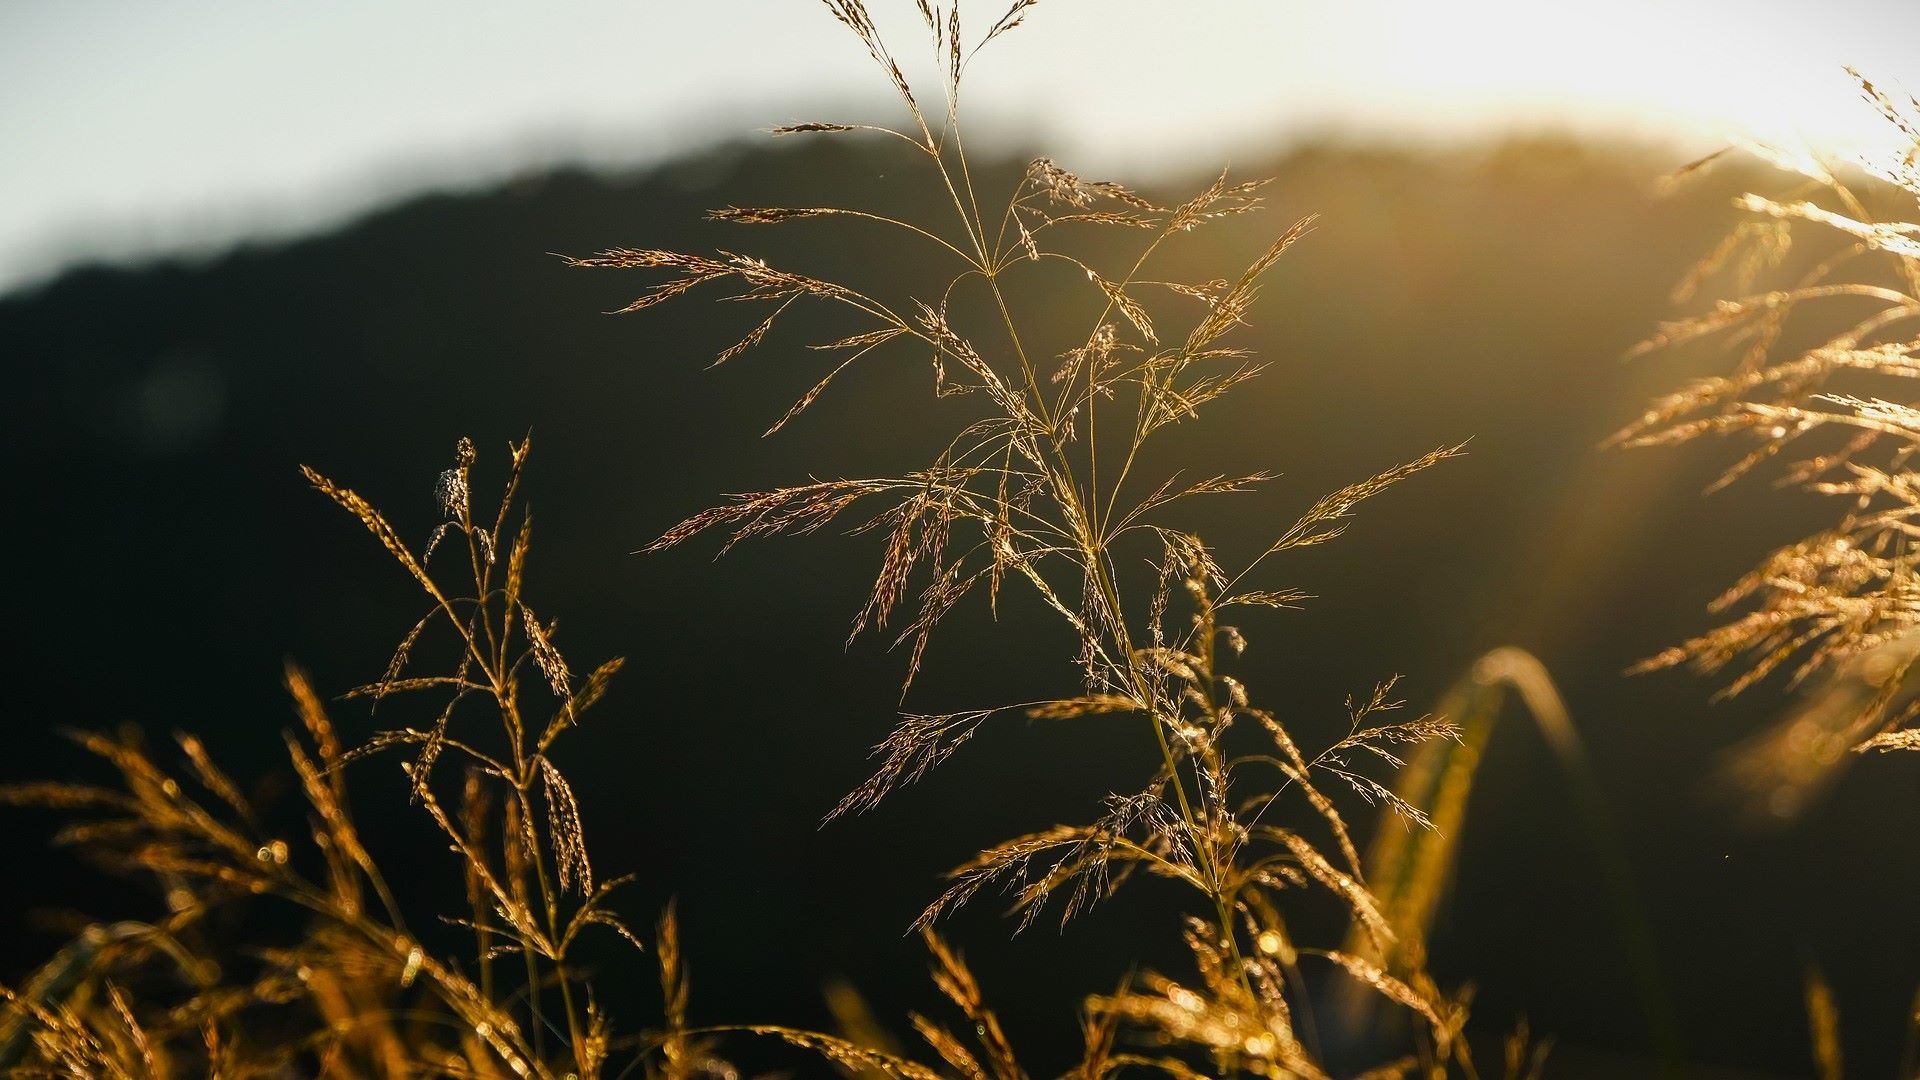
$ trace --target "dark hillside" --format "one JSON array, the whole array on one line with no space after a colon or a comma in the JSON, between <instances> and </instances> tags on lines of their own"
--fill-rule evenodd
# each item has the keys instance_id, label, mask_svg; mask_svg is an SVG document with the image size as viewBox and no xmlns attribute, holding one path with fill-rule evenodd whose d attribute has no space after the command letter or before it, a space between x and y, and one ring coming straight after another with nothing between
<instances>
[{"instance_id":1,"label":"dark hillside","mask_svg":"<svg viewBox=\"0 0 1920 1080\"><path fill-rule=\"evenodd\" d=\"M817 973L840 972L890 1017L930 996L905 927L936 889L936 873L986 842L1075 815L1143 747L1120 735L1093 761L1085 732L1006 722L873 816L815 830L893 718L901 663L874 638L841 648L878 553L873 536L743 548L714 568L699 547L649 557L628 554L723 492L919 463L932 429L926 365L907 351L879 353L779 437L757 437L825 369L796 324L719 370L701 369L755 320L739 306L681 302L627 318L601 315L641 291L640 279L568 270L548 254L610 247L742 248L858 280L934 280L924 252L853 239L810 265L814 221L753 234L701 219L717 205L839 203L916 210L910 164L874 145L825 142L723 150L636 177L547 174L480 197L423 197L324 237L186 266L84 271L0 304L0 473L6 477L11 748L0 779L78 769L52 729L122 725L200 731L240 776L268 774L290 713L277 681L289 656L333 689L372 679L415 617L411 588L351 522L299 481L303 461L362 491L414 537L435 523L429 482L464 433L489 452L531 427L537 548L530 584L579 664L621 654L633 661L568 764L602 869L640 872L627 906L637 922L675 895L687 928L698 1018L827 1023ZM1369 505L1347 537L1274 570L1319 600L1249 622L1245 679L1261 698L1291 703L1308 731L1339 731L1342 699L1397 671L1414 706L1430 702L1491 645L1532 648L1560 681L1616 811L1691 1055L1758 1075L1805 1073L1801 975L1816 964L1833 979L1857 1075L1890 1073L1920 958L1915 761L1861 761L1856 780L1787 828L1753 831L1706 797L1715 758L1781 708L1776 690L1709 707L1711 685L1679 674L1623 679L1625 666L1705 624L1704 603L1770 548L1824 522L1825 511L1756 484L1700 499L1727 448L1599 453L1599 441L1682 375L1672 358L1626 365L1618 356L1668 311L1668 286L1733 223L1731 178L1658 200L1639 155L1544 140L1424 156L1324 146L1273 161L1271 231L1313 211L1322 223L1278 268L1245 341L1273 363L1266 376L1176 443L1207 471L1280 470L1267 491L1214 504L1209 532L1226 545L1255 549L1323 492L1444 443L1471 438L1470 454ZM1521 1011L1561 1040L1567 1074L1639 1075L1648 1040L1591 848L1546 746L1518 721L1495 737L1433 952L1440 973L1481 984L1477 1017L1492 1026ZM1018 1039L1064 1065L1078 993L1113 980L1170 928L1142 891L1058 935L1042 928L1012 941L984 907L955 927ZM1058 641L1005 634L983 660L972 644L983 609L952 622L910 704L930 710L990 703L1074 678ZM79 902L84 879L45 849L42 818L15 814L0 835L0 911ZM1267 233L1196 235L1169 256L1176 268L1250 256ZM408 817L380 839L421 864L417 892L439 878L440 846ZM7 926L0 977L58 946L59 937ZM359 783L395 799L399 778L378 762ZM343 724L364 733L366 713L341 705Z\"/></svg>"}]
</instances>

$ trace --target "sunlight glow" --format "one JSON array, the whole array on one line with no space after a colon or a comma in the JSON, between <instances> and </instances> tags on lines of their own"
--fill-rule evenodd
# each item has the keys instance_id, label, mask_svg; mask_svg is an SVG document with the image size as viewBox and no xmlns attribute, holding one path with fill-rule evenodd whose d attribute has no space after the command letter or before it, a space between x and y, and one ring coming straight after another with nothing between
<instances>
[{"instance_id":1,"label":"sunlight glow","mask_svg":"<svg viewBox=\"0 0 1920 1080\"><path fill-rule=\"evenodd\" d=\"M0 174L0 289L81 258L223 244L239 236L302 231L413 189L488 183L549 162L644 163L770 123L862 113L885 106L870 69L810 0L712 0L692 5L594 0L555 10L486 2L446 9L353 1L329 5L266 6L219 0L160 6L117 0L78 0L0 10L0 139L10 163ZM1841 70L1848 63L1893 86L1920 84L1920 64L1905 44L1920 38L1920 5L1864 0L1827 4L1816 22L1777 0L1536 4L1505 0L1439 5L1390 0L1313 4L1282 0L1048 0L974 72L974 116L996 118L1000 138L1045 139L1085 168L1142 171L1201 168L1319 136L1430 142L1516 130L1569 129L1669 140L1678 158L1712 149L1732 133L1850 145L1887 136ZM912 5L902 2L891 25L913 36Z\"/></svg>"}]
</instances>

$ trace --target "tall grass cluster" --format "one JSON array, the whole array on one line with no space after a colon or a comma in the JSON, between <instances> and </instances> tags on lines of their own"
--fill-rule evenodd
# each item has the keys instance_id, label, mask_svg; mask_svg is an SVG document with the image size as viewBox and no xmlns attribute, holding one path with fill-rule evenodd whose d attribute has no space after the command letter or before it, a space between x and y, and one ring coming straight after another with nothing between
<instances>
[{"instance_id":1,"label":"tall grass cluster","mask_svg":"<svg viewBox=\"0 0 1920 1080\"><path fill-rule=\"evenodd\" d=\"M1720 435L1744 446L1715 488L1762 468L1777 467L1779 482L1836 500L1835 525L1776 549L1713 603L1723 623L1642 663L1642 670L1685 664L1726 678L1725 695L1735 694L1781 671L1792 686L1826 675L1827 686L1748 763L1755 774L1773 777L1787 793L1830 773L1849 751L1920 750L1920 699L1913 698L1909 677L1920 654L1920 587L1913 544L1920 507L1920 474L1912 460L1920 441L1920 411L1904 389L1920 372L1920 344L1912 324L1920 315L1920 225L1912 222L1920 192L1920 101L1896 97L1855 73L1864 98L1892 127L1901 150L1836 163L1809 152L1756 143L1745 148L1782 175L1782 191L1741 197L1745 220L1677 286L1674 298L1684 304L1712 287L1728 290L1706 310L1666 323L1633 354L1706 347L1725 352L1729 373L1698 379L1658 401L1614 438L1641 447ZM1797 244L1812 246L1804 267L1780 279Z\"/></svg>"},{"instance_id":2,"label":"tall grass cluster","mask_svg":"<svg viewBox=\"0 0 1920 1080\"><path fill-rule=\"evenodd\" d=\"M310 468L306 480L373 535L417 593L422 611L372 680L326 701L296 667L285 677L302 725L286 749L303 801L299 832L256 806L191 735L163 756L130 739L78 735L115 779L15 786L5 798L67 813L61 840L112 871L158 886L150 918L90 925L0 1000L0 1069L31 1076L737 1077L732 1048L749 1039L783 1043L798 1068L907 1079L1025 1080L1034 1073L942 927L965 904L997 898L1017 928L1151 895L1133 885L1154 878L1185 892L1162 923L1188 961L1085 994L1076 1076L1534 1077L1547 1059L1522 1022L1468 1025L1471 988L1443 986L1429 970L1424 942L1500 687L1517 690L1570 761L1579 747L1540 665L1516 649L1492 653L1437 715L1406 710L1390 675L1345 701L1340 738L1310 746L1294 717L1335 703L1258 701L1249 636L1311 600L1286 572L1291 553L1337 540L1364 503L1463 452L1444 445L1284 514L1258 494L1269 473L1214 473L1167 449L1171 429L1206 422L1212 405L1263 371L1239 340L1269 271L1312 231L1313 221L1263 222L1263 181L1221 177L1173 202L1036 159L1009 191L979 184L963 138L963 90L973 57L1022 25L1036 0L978 19L951 1L915 0L912 50L902 52L860 0L823 0L900 104L899 124L798 123L774 130L782 138L882 138L907 146L942 210L914 221L856 206L725 206L712 217L744 227L836 228L819 245L891 241L946 269L931 295L865 289L745 254L615 247L566 262L644 279L629 314L707 290L753 317L713 363L738 363L784 339L783 316L811 305L842 329L791 354L815 359L819 378L766 432L794 423L854 365L913 365L928 388L916 425L942 433L933 459L895 475L811 479L730 497L664 531L649 552L844 529L879 551L851 633L886 635L901 651L903 714L873 752L873 773L824 816L872 813L994 724L1072 725L1089 741L1136 735L1143 756L1078 823L980 841L979 854L952 869L914 921L953 1019L910 1015L920 1048L766 1023L692 1026L687 955L671 910L640 922L620 912L619 853L596 848L558 751L595 735L620 659L576 667L531 599L533 527L519 500L531 441L490 459L464 439L433 487L440 524L411 539L353 490ZM1920 225L1876 223L1850 187L1816 162L1774 155L1820 191L1746 200L1753 217L1683 287L1747 279L1779 264L1798 225L1839 232L1846 247L1789 287L1742 297L1665 328L1646 350L1716 337L1737 344L1738 369L1659 401L1619 438L1646 444L1720 433L1756 442L1730 477L1827 436L1788 476L1845 501L1839 526L1779 551L1726 595L1729 622L1648 662L1738 670L1735 691L1788 664L1797 678L1844 667L1872 689L1817 734L1842 749L1920 749L1905 683L1920 652L1912 535L1920 505L1920 411L1871 389L1919 373L1920 346L1899 328L1920 310ZM914 680L951 613L1019 593L1007 613L1039 611L1066 630L1054 691L1022 702L922 701ZM389 792L442 840L466 906L453 914L406 911L348 801L348 775L378 758L403 765ZM1201 281L1162 270L1190 232L1261 228L1272 238L1252 261ZM1224 498L1276 523L1265 546L1220 551L1192 527L1194 502ZM595 977L616 959L648 967L661 986L658 1016L618 1016ZM1817 302L1848 305L1844 328L1802 348L1790 321ZM1094 229L1137 237L1128 258L1111 266L1085 253ZM1920 195L1919 151L1875 167L1879 180ZM1920 109L1867 91L1920 148ZM420 722L382 727L380 708L412 708ZM1331 911L1346 933L1313 936Z\"/></svg>"},{"instance_id":3,"label":"tall grass cluster","mask_svg":"<svg viewBox=\"0 0 1920 1080\"><path fill-rule=\"evenodd\" d=\"M1778 485L1834 500L1835 524L1775 549L1711 603L1721 623L1634 666L1636 673L1683 665L1724 680L1720 697L1731 697L1777 675L1800 696L1783 720L1732 758L1726 779L1764 813L1792 818L1859 755L1920 750L1920 702L1913 680L1920 649L1920 562L1913 542L1920 533L1920 404L1906 387L1920 372L1920 222L1920 99L1892 93L1849 68L1864 100L1891 128L1893 150L1836 161L1810 151L1750 141L1738 148L1771 167L1781 189L1738 198L1743 221L1680 280L1673 298L1684 305L1713 288L1725 291L1708 309L1667 322L1629 356L1706 349L1724 355L1728 373L1699 378L1655 402L1611 441L1628 446L1665 446L1717 435L1743 450L1709 489L1717 491L1764 467L1776 470ZM1843 1076L1838 1007L1823 976L1810 970L1805 995L1814 1060L1821 1077ZM1920 995L1914 996L1900 1076L1920 1070ZM1676 182L1712 165L1725 151L1681 169ZM1795 247L1813 248L1795 266Z\"/></svg>"}]
</instances>

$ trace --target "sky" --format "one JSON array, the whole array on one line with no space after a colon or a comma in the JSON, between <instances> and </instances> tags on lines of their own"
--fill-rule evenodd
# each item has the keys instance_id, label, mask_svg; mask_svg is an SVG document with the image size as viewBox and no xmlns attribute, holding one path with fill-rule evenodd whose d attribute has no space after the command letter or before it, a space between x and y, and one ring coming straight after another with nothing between
<instances>
[{"instance_id":1,"label":"sky","mask_svg":"<svg viewBox=\"0 0 1920 1080\"><path fill-rule=\"evenodd\" d=\"M479 187L549 163L638 166L772 124L801 120L889 120L886 86L818 0L573 0L560 4L475 0L6 0L0 21L0 292L41 281L78 262L214 252L239 240L318 230L411 192ZM1850 63L1881 83L1920 90L1920 6L1912 0L1609 0L1044 0L968 74L976 138L1042 142L1069 167L1149 178L1172 162L1227 162L1321 135L1436 142L1514 130L1571 130L1659 139L1680 155L1708 153L1738 134L1845 148L1883 135L1841 68ZM923 38L911 0L867 0L906 56ZM969 0L963 10L977 29L999 14L1008 0Z\"/></svg>"}]
</instances>

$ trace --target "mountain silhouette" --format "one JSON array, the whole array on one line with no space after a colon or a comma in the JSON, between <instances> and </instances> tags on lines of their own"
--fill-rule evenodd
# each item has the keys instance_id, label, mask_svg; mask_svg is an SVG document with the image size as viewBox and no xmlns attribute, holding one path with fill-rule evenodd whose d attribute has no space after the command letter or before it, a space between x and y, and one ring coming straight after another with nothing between
<instances>
[{"instance_id":1,"label":"mountain silhouette","mask_svg":"<svg viewBox=\"0 0 1920 1080\"><path fill-rule=\"evenodd\" d=\"M924 359L880 353L774 438L759 434L825 371L809 315L719 368L705 366L756 320L739 306L687 301L610 317L645 286L638 276L568 269L558 257L618 245L764 253L776 264L920 295L941 280L938 252L811 220L758 231L702 218L721 205L871 205L937 222L938 206L907 156L865 141L791 141L713 149L637 174L541 173L482 195L416 197L327 235L186 264L80 271L0 303L8 392L0 397L0 467L7 479L9 780L84 770L59 727L197 731L237 775L277 784L279 733L294 722L278 680L289 657L332 692L375 678L418 611L411 586L360 528L299 480L302 462L360 491L417 541L436 523L431 483L462 435L481 446L477 484L496 483L507 439L533 432L528 494L537 527L527 590L578 665L624 654L631 662L566 759L601 872L640 875L624 906L638 923L677 896L693 970L696 1019L827 1024L821 980L847 978L890 1019L932 1000L908 926L949 866L1001 837L1082 817L1111 784L1154 766L1146 732L1105 732L1095 720L989 727L941 770L868 816L818 827L896 716L903 658L873 636L843 645L879 557L878 537L824 535L737 550L715 566L710 545L633 555L673 522L733 491L921 465L968 405L934 397ZM1261 491L1206 506L1201 530L1227 551L1254 552L1322 493L1438 446L1470 439L1468 454L1365 506L1347 537L1272 565L1275 583L1315 594L1305 610L1248 616L1242 675L1254 694L1316 740L1344 732L1343 699L1396 672L1412 708L1428 706L1489 647L1530 648L1561 683L1621 832L1690 1057L1743 1076L1803 1072L1802 972L1817 964L1833 981L1860 1074L1892 1068L1920 947L1920 919L1885 917L1920 893L1913 763L1875 761L1791 824L1755 830L1707 795L1718 756L1783 710L1777 682L1711 707L1712 683L1681 674L1625 678L1624 667L1706 625L1705 603L1768 550L1823 523L1830 507L1750 481L1703 500L1728 447L1603 452L1603 437L1712 357L1620 360L1669 310L1668 287L1734 223L1735 174L1661 196L1648 152L1538 138L1427 153L1324 144L1273 155L1266 215L1199 232L1168 255L1170 278L1228 274L1298 216L1319 213L1317 230L1283 258L1240 340L1270 364L1266 374L1178 432L1153 468L1282 474ZM1494 736L1432 946L1438 973L1480 985L1475 1020L1495 1028L1524 1011L1571 1075L1637 1075L1651 1045L1593 853L1551 754L1528 727L1513 721ZM1174 894L1143 887L1056 934L1048 922L1018 938L986 903L953 925L1016 1040L1063 1067L1076 1042L1075 1008L1135 965L1182 971ZM906 707L938 712L1054 693L1073 686L1072 644L1036 603L1010 599L998 617L967 607L936 641ZM45 845L46 817L12 811L0 838L0 910L138 911L146 898L110 890ZM421 869L402 889L449 912L455 866L402 798L398 769L377 758L354 786L368 830ZM0 975L15 976L62 940L37 917L8 928ZM357 736L409 717L342 702L335 720ZM649 968L627 963L625 1016L644 1016ZM1092 318L1044 288L1035 297L1075 327ZM986 169L983 187L1006 187L1021 163ZM1090 234L1101 254L1136 237Z\"/></svg>"}]
</instances>

